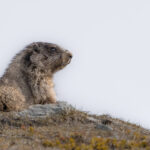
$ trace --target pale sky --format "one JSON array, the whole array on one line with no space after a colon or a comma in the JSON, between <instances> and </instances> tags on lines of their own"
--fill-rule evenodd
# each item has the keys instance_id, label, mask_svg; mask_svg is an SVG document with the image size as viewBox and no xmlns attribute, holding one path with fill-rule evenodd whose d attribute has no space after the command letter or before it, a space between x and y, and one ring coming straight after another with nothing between
<instances>
[{"instance_id":1,"label":"pale sky","mask_svg":"<svg viewBox=\"0 0 150 150\"><path fill-rule=\"evenodd\" d=\"M64 0L12 0L0 0L0 68L0 75L2 75L8 64L14 55L28 44L32 42L43 41L58 44L72 52L74 57L70 65L55 75L55 87L58 99L59 100L63 100L83 110L99 114L109 114L113 116L139 124L150 129L150 120L149 116L150 112L150 71L149 67L150 63L150 0Z\"/></svg>"}]
</instances>

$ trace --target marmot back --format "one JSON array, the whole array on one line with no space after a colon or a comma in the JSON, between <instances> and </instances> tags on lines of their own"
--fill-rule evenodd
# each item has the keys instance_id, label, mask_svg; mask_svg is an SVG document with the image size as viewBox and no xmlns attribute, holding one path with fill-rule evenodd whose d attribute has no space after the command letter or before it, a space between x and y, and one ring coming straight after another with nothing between
<instances>
[{"instance_id":1,"label":"marmot back","mask_svg":"<svg viewBox=\"0 0 150 150\"><path fill-rule=\"evenodd\" d=\"M53 78L53 74L57 71L64 68L66 65L70 63L72 56L72 54L67 50L66 50L55 44L49 43L40 42L36 42L29 45L14 57L12 61L6 70L4 74L0 80L0 111L22 110L22 109L27 107L32 104L36 104L55 103L56 101L56 97L54 89Z\"/></svg>"}]
</instances>

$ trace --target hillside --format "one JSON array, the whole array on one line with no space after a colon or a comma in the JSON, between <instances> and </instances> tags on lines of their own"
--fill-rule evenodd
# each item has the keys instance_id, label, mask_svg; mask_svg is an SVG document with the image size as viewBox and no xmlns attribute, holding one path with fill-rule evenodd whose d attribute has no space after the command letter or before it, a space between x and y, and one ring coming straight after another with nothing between
<instances>
[{"instance_id":1,"label":"hillside","mask_svg":"<svg viewBox=\"0 0 150 150\"><path fill-rule=\"evenodd\" d=\"M150 150L150 131L134 124L127 122L105 115L98 116L96 115L92 115L88 113L77 110L71 106L64 102L59 102L58 104L36 105L32 106L27 110L20 112L0 112L0 150L6 150L4 149L13 150L58 150L62 149L67 150L114 150L133 149L131 150L143 149Z\"/></svg>"}]
</instances>

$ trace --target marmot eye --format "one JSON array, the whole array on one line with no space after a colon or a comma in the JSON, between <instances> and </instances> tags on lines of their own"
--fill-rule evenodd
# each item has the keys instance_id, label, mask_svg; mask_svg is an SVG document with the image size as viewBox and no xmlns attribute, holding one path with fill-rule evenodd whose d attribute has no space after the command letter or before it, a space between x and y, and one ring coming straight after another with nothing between
<instances>
[{"instance_id":1,"label":"marmot eye","mask_svg":"<svg viewBox=\"0 0 150 150\"><path fill-rule=\"evenodd\" d=\"M50 50L52 51L56 51L56 48L55 47L51 47Z\"/></svg>"}]
</instances>

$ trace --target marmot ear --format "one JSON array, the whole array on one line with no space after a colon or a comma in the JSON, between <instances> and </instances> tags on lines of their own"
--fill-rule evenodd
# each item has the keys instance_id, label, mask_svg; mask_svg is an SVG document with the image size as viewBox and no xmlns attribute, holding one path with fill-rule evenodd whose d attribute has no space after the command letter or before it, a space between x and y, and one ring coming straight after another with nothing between
<instances>
[{"instance_id":1,"label":"marmot ear","mask_svg":"<svg viewBox=\"0 0 150 150\"><path fill-rule=\"evenodd\" d=\"M38 67L42 67L43 65L42 61L43 57L43 55L41 54L33 53L30 57L30 62Z\"/></svg>"},{"instance_id":2,"label":"marmot ear","mask_svg":"<svg viewBox=\"0 0 150 150\"><path fill-rule=\"evenodd\" d=\"M29 52L28 52L25 57L25 63L27 67L28 67L33 64L34 65L36 65L38 67L42 67L43 65L41 61L43 57L41 54L34 53L33 51Z\"/></svg>"}]
</instances>

